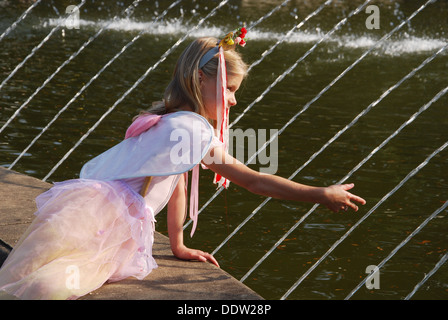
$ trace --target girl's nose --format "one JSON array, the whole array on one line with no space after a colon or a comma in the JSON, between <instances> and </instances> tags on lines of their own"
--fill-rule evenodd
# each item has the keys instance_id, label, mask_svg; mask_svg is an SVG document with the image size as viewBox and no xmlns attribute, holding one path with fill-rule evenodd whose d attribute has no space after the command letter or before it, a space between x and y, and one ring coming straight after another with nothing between
<instances>
[{"instance_id":1,"label":"girl's nose","mask_svg":"<svg viewBox=\"0 0 448 320\"><path fill-rule=\"evenodd\" d=\"M235 94L233 93L228 93L228 103L229 107L232 106L236 105L237 103L235 96Z\"/></svg>"}]
</instances>

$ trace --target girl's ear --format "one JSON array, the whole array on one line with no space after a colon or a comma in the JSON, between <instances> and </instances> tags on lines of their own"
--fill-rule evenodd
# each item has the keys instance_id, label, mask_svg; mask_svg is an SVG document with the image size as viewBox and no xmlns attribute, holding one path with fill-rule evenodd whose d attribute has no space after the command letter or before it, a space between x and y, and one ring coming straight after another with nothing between
<instances>
[{"instance_id":1,"label":"girl's ear","mask_svg":"<svg viewBox=\"0 0 448 320\"><path fill-rule=\"evenodd\" d=\"M198 70L199 78L199 84L201 85L204 78L204 74L202 70Z\"/></svg>"}]
</instances>

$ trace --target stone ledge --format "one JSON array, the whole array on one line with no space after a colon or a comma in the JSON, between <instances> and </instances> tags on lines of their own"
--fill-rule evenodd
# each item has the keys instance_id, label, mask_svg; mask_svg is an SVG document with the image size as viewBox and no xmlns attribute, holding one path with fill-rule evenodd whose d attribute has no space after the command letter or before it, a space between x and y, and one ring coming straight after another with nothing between
<instances>
[{"instance_id":1,"label":"stone ledge","mask_svg":"<svg viewBox=\"0 0 448 320\"><path fill-rule=\"evenodd\" d=\"M118 282L105 284L100 288L81 298L83 300L263 300L260 296L224 271L209 263L185 261L179 260L172 255L168 238L156 232L153 250L153 255L159 267L151 272L145 279L141 280L130 278ZM52 185L35 178L12 171L0 167L0 266L12 247L16 244L22 234L33 220L33 214L35 210L35 197L50 188Z\"/></svg>"}]
</instances>

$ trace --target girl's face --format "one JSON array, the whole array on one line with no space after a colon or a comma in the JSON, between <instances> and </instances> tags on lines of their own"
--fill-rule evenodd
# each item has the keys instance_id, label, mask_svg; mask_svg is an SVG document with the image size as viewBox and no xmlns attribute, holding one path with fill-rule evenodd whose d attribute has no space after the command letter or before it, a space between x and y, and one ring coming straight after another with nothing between
<instances>
[{"instance_id":1,"label":"girl's face","mask_svg":"<svg viewBox=\"0 0 448 320\"><path fill-rule=\"evenodd\" d=\"M216 99L216 78L211 78L207 77L203 74L202 70L199 70L201 90L203 100L208 118L215 120L217 120ZM228 108L237 104L235 94L239 88L243 79L243 75L236 75L232 76L227 76L227 91L226 93Z\"/></svg>"}]
</instances>

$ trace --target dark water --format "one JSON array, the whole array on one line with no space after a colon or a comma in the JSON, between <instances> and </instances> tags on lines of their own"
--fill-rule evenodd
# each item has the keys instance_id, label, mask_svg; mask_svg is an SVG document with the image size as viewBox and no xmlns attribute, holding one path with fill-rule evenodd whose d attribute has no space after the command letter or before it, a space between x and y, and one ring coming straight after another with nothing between
<instances>
[{"instance_id":1,"label":"dark water","mask_svg":"<svg viewBox=\"0 0 448 320\"><path fill-rule=\"evenodd\" d=\"M278 140L278 175L288 177L382 94L448 43L448 1L440 0L428 5L409 22L359 62L315 101L308 104L328 85L367 50L426 2L424 1L385 1L370 1L379 8L379 29L367 29L366 20L370 15L363 9L321 43L242 117L233 128L249 129L281 129L298 111L310 104L281 134ZM12 169L42 179L116 101L170 48L205 17L221 1L184 0L170 10L162 20L152 23L173 1L142 1L129 17L113 23L39 91L0 134L0 165L8 168L31 142L54 117L125 45L141 32L141 37L131 45L83 91L15 164ZM369 202L358 211L336 214L320 207L310 214L243 282L267 299L278 299L362 217L433 152L447 141L448 111L448 95L442 95L347 179L356 184L355 191ZM377 265L448 198L447 149L440 152L379 206L322 261L288 297L288 299L343 299L365 278L368 265ZM444 51L391 92L320 153L292 179L298 182L320 186L335 184L448 84L448 54ZM79 170L86 161L122 140L126 129L134 115L161 98L177 57L192 38L206 35L219 36L245 22L249 26L284 1L241 1L231 0L198 28L136 86L50 176L47 181L58 181L78 177ZM0 126L4 125L46 79L92 36L129 5L131 1L89 1L80 9L80 29L58 29L0 89ZM353 299L404 299L447 252L447 210L433 219L404 246L380 270L380 289L369 289L363 286L353 295ZM237 95L238 105L232 109L231 122L284 72L340 21L364 1L334 1L308 21L254 67ZM312 208L311 204L271 200L215 254L223 269L239 279L304 215ZM187 245L212 252L264 199L232 184L228 190L219 194L201 213L198 230L192 240L186 232ZM73 1L43 1L0 42L0 82L5 80L59 22L58 18ZM292 0L250 30L248 44L242 51L249 65L257 60L286 33L325 2ZM446 299L448 295L448 264L444 264L413 296L418 299ZM4 1L0 2L0 35L28 8L31 2ZM201 171L200 207L215 194L210 171ZM157 230L166 234L165 213L158 215Z\"/></svg>"}]
</instances>

